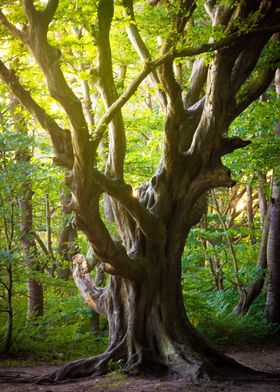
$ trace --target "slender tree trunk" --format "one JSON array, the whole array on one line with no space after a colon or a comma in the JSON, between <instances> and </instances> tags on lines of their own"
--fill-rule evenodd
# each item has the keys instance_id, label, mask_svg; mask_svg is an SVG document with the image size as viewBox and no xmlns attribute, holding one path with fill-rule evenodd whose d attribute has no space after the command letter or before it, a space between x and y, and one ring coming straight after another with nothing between
<instances>
[{"instance_id":1,"label":"slender tree trunk","mask_svg":"<svg viewBox=\"0 0 280 392\"><path fill-rule=\"evenodd\" d=\"M28 282L28 309L27 316L28 318L33 317L42 316L44 312L44 298L43 287L41 283L34 279L29 279ZM33 264L30 268L31 272L33 271L34 266Z\"/></svg>"},{"instance_id":2,"label":"slender tree trunk","mask_svg":"<svg viewBox=\"0 0 280 392\"><path fill-rule=\"evenodd\" d=\"M269 273L268 278L268 286L266 307L267 319L269 322L276 323L280 323L280 188L278 184L279 179L275 178L273 184L273 191L271 203L271 220L268 238L268 269Z\"/></svg>"},{"instance_id":3,"label":"slender tree trunk","mask_svg":"<svg viewBox=\"0 0 280 392\"><path fill-rule=\"evenodd\" d=\"M24 194L19 202L20 207L21 229L21 241L26 261L27 267L31 276L28 280L28 303L27 318L41 316L43 315L44 303L43 286L37 279L32 277L33 273L40 270L39 260L37 258L37 250L33 234L33 220L32 197L32 190L30 185L27 181L24 185Z\"/></svg>"},{"instance_id":4,"label":"slender tree trunk","mask_svg":"<svg viewBox=\"0 0 280 392\"><path fill-rule=\"evenodd\" d=\"M265 185L267 184L266 179L266 175L260 172L258 172L258 194L259 202L260 216L261 222L263 225L267 210L267 199L265 195Z\"/></svg>"},{"instance_id":5,"label":"slender tree trunk","mask_svg":"<svg viewBox=\"0 0 280 392\"><path fill-rule=\"evenodd\" d=\"M280 323L280 185L279 187L280 177L274 174L272 190L271 209L271 220L268 241L268 286L266 308L267 320L272 323ZM275 75L275 83L277 96L280 97L280 69L278 68ZM280 139L280 122L278 122L275 131L275 135Z\"/></svg>"},{"instance_id":6,"label":"slender tree trunk","mask_svg":"<svg viewBox=\"0 0 280 392\"><path fill-rule=\"evenodd\" d=\"M23 164L25 180L21 185L22 193L19 199L21 242L26 261L26 265L31 277L28 280L28 301L27 318L43 315L43 288L41 283L37 281L37 279L31 276L36 272L40 270L39 260L37 258L37 250L33 232L33 207L32 202L33 192L29 174L29 167L28 167L31 157L31 153L28 147L23 149L19 149L17 153L17 160ZM15 110L13 114L14 123L16 130L22 134L27 135L27 133L25 121L20 111ZM11 105L13 109L19 108L19 102L15 97L11 97Z\"/></svg>"},{"instance_id":7,"label":"slender tree trunk","mask_svg":"<svg viewBox=\"0 0 280 392\"><path fill-rule=\"evenodd\" d=\"M13 290L13 279L12 262L10 261L8 262L7 271L8 276L7 289L7 331L4 344L3 353L4 357L8 356L10 351L12 342L13 326L13 315L14 317L13 310L12 300Z\"/></svg>"},{"instance_id":8,"label":"slender tree trunk","mask_svg":"<svg viewBox=\"0 0 280 392\"><path fill-rule=\"evenodd\" d=\"M250 233L250 241L252 245L256 243L256 240L254 234L254 225L253 218L254 220L253 206L252 187L253 186L249 185L246 188L247 200L246 198L247 216L248 226Z\"/></svg>"}]
</instances>

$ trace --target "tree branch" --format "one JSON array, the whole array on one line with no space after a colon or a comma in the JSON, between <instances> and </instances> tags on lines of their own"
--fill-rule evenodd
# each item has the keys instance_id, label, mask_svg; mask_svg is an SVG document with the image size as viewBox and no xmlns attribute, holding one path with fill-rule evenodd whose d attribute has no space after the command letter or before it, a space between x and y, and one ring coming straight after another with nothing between
<instances>
[{"instance_id":1,"label":"tree branch","mask_svg":"<svg viewBox=\"0 0 280 392\"><path fill-rule=\"evenodd\" d=\"M49 251L40 237L36 232L34 232L32 233L35 239L38 243L41 249L45 255L46 256L50 256L50 252Z\"/></svg>"},{"instance_id":2,"label":"tree branch","mask_svg":"<svg viewBox=\"0 0 280 392\"><path fill-rule=\"evenodd\" d=\"M269 40L271 34L264 34L261 35L250 37L242 45L238 45L239 49L239 53L237 57L232 70L231 81L231 87L232 91L237 92L251 74L255 67L265 46ZM251 53L250 49L254 44L254 53ZM276 34L273 40L276 40Z\"/></svg>"},{"instance_id":3,"label":"tree branch","mask_svg":"<svg viewBox=\"0 0 280 392\"><path fill-rule=\"evenodd\" d=\"M61 70L60 65L60 51L49 44L47 39L48 23L42 23L42 18L40 13L36 11L32 0L23 0L23 5L29 21L28 35L27 44L41 68L46 78L51 96L55 98L63 107L71 123L72 127L71 131L74 151L74 156L79 157L79 160L75 160L75 172L80 180L87 175L92 162L92 153L89 141L89 134L86 121L83 112L81 103L67 83ZM55 11L56 5L56 0L50 2L47 6L49 10L49 17Z\"/></svg>"},{"instance_id":4,"label":"tree branch","mask_svg":"<svg viewBox=\"0 0 280 392\"><path fill-rule=\"evenodd\" d=\"M150 239L158 236L160 232L159 227L159 223L155 216L150 213L139 201L138 199L133 196L132 190L130 186L119 180L111 179L94 169L93 174L94 181L99 185L102 190L121 203L139 225L141 229Z\"/></svg>"},{"instance_id":5,"label":"tree branch","mask_svg":"<svg viewBox=\"0 0 280 392\"><path fill-rule=\"evenodd\" d=\"M236 149L243 148L247 146L252 142L250 141L242 140L241 138L237 137L234 137L230 138L221 138L219 151L221 156L228 154L236 150Z\"/></svg>"},{"instance_id":6,"label":"tree branch","mask_svg":"<svg viewBox=\"0 0 280 392\"><path fill-rule=\"evenodd\" d=\"M25 37L25 33L17 28L11 23L8 20L1 10L0 11L0 23L16 38L24 42L26 38Z\"/></svg>"},{"instance_id":7,"label":"tree branch","mask_svg":"<svg viewBox=\"0 0 280 392\"><path fill-rule=\"evenodd\" d=\"M1 279L0 280L0 284L4 286L7 291L9 291L9 288L7 284ZM4 298L4 296L0 296L3 298Z\"/></svg>"},{"instance_id":8,"label":"tree branch","mask_svg":"<svg viewBox=\"0 0 280 392\"><path fill-rule=\"evenodd\" d=\"M180 50L171 51L167 53L155 60L147 62L142 70L130 84L125 92L108 108L106 112L97 124L94 134L94 144L98 144L104 134L106 127L111 120L115 112L125 105L133 94L134 94L141 83L153 70L168 61L176 59L174 58L186 57L190 57L204 53L211 52L218 50L222 50L231 46L246 38L248 36L258 35L272 30L273 31L280 29L280 25L261 29L256 31L242 34L237 33L233 33L227 37L215 42L206 44L196 47L190 47Z\"/></svg>"},{"instance_id":9,"label":"tree branch","mask_svg":"<svg viewBox=\"0 0 280 392\"><path fill-rule=\"evenodd\" d=\"M55 15L59 2L59 0L48 0L48 2L45 8L42 12L44 18L47 22L49 24L53 18L54 14Z\"/></svg>"},{"instance_id":10,"label":"tree branch","mask_svg":"<svg viewBox=\"0 0 280 392\"><path fill-rule=\"evenodd\" d=\"M29 21L37 14L37 12L34 5L34 1L32 0L22 0L22 1L24 8L26 14Z\"/></svg>"},{"instance_id":11,"label":"tree branch","mask_svg":"<svg viewBox=\"0 0 280 392\"><path fill-rule=\"evenodd\" d=\"M153 62L145 65L144 69L140 72L127 88L125 92L116 99L112 105L108 108L106 112L100 120L97 125L93 136L94 144L97 146L103 136L107 126L112 119L116 112L126 104L131 97L137 90L142 81L146 78L155 67Z\"/></svg>"},{"instance_id":12,"label":"tree branch","mask_svg":"<svg viewBox=\"0 0 280 392\"><path fill-rule=\"evenodd\" d=\"M148 49L140 34L136 23L133 6L133 0L123 0L123 6L125 10L126 15L130 17L130 22L128 27L126 28L128 36L133 46L137 52L141 60L146 63L152 61L152 59ZM166 111L167 101L165 93L161 89L157 88L160 83L160 81L155 68L151 73L150 77L152 85L156 87L156 92L158 100L163 110Z\"/></svg>"},{"instance_id":13,"label":"tree branch","mask_svg":"<svg viewBox=\"0 0 280 392\"><path fill-rule=\"evenodd\" d=\"M72 274L76 285L85 301L86 305L98 313L103 315L107 318L108 317L106 309L106 289L102 288L96 286L94 279L92 279L90 275L86 258L80 254L78 254L73 257L73 270Z\"/></svg>"},{"instance_id":14,"label":"tree branch","mask_svg":"<svg viewBox=\"0 0 280 392\"><path fill-rule=\"evenodd\" d=\"M194 62L192 69L192 73L189 81L190 83L187 94L184 99L184 105L187 109L193 105L199 100L201 92L206 81L208 69L208 67L205 63L205 59L198 59L198 60Z\"/></svg>"},{"instance_id":15,"label":"tree branch","mask_svg":"<svg viewBox=\"0 0 280 392\"><path fill-rule=\"evenodd\" d=\"M73 156L70 132L60 127L32 97L28 91L21 85L14 71L7 68L0 59L0 77L6 84L24 107L36 118L42 127L44 129L49 133L55 150L56 156L53 162L71 169L73 165Z\"/></svg>"},{"instance_id":16,"label":"tree branch","mask_svg":"<svg viewBox=\"0 0 280 392\"><path fill-rule=\"evenodd\" d=\"M238 116L241 113L255 100L267 89L272 81L277 67L275 65L275 69L271 68L260 71L258 77L255 81L250 83L239 97L236 106L234 113L234 118Z\"/></svg>"},{"instance_id":17,"label":"tree branch","mask_svg":"<svg viewBox=\"0 0 280 392\"><path fill-rule=\"evenodd\" d=\"M158 70L159 77L166 93L168 98L168 112L181 118L184 113L184 107L182 97L182 91L181 87L177 81L174 74L173 63L173 59L169 59L163 63L163 64ZM190 19L196 7L196 2L193 0L178 0L178 7L176 7L176 14L173 19L172 24L171 30L166 39L161 49L162 54L168 53L175 45L178 40L178 37L183 34L187 21Z\"/></svg>"},{"instance_id":18,"label":"tree branch","mask_svg":"<svg viewBox=\"0 0 280 392\"><path fill-rule=\"evenodd\" d=\"M114 4L113 0L100 0L98 8L98 33L96 42L97 44L98 60L99 64L98 69L98 74L100 81L100 89L107 108L111 106L117 99L118 95L114 80L113 73L112 59L110 39L109 37L114 10ZM111 119L111 123L109 131L109 157L107 165L107 172L109 172L112 177L123 178L123 165L125 156L126 144L126 140L124 124L122 114L120 110L115 110L114 114Z\"/></svg>"}]
</instances>

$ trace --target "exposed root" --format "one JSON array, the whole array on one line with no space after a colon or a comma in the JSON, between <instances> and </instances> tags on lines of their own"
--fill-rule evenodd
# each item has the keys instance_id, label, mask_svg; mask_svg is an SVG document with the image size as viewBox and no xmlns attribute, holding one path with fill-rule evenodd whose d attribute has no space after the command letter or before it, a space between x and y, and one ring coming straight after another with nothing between
<instances>
[{"instance_id":1,"label":"exposed root","mask_svg":"<svg viewBox=\"0 0 280 392\"><path fill-rule=\"evenodd\" d=\"M36 380L36 384L49 384L56 383L68 380L73 380L81 378L91 377L103 375L107 373L111 370L112 364L114 363L123 357L124 347L122 343L116 347L112 349L108 349L105 353L94 357L83 359L77 360L69 363L63 366L56 371L47 375L41 377Z\"/></svg>"},{"instance_id":2,"label":"exposed root","mask_svg":"<svg viewBox=\"0 0 280 392\"><path fill-rule=\"evenodd\" d=\"M129 358L129 360L125 360L126 356L124 356L123 347L119 346L116 349L110 350L96 357L75 361L65 365L56 371L40 378L36 380L36 384L50 384L70 381L74 381L80 378L94 377L103 375L117 369L131 376L140 375L166 376L170 377L183 378L193 381L199 379L213 379L221 381L228 380L257 381L273 381L280 380L280 374L272 374L260 372L247 367L226 356L221 353L217 353L215 350L208 352L208 360L201 361L196 359L190 360L188 358L184 359L182 353L174 360L174 358L163 358L159 356L148 356L147 353L137 353ZM210 357L214 361L209 361Z\"/></svg>"},{"instance_id":3,"label":"exposed root","mask_svg":"<svg viewBox=\"0 0 280 392\"><path fill-rule=\"evenodd\" d=\"M209 362L200 363L195 361L178 361L175 363L155 356L145 359L137 355L133 357L125 364L124 361L119 361L116 355L119 350L112 350L96 357L75 361L65 365L56 371L40 378L29 377L25 372L0 372L0 383L21 384L29 384L33 383L40 384L53 384L78 381L79 379L93 377L106 374L116 369L114 366L124 365L118 368L125 373L132 376L139 375L168 376L166 377L184 378L193 381L200 379L212 379L218 381L227 381L229 380L241 382L273 382L280 381L280 374L265 373L257 371L242 365L231 358L221 355L224 359L224 363L220 362L218 367Z\"/></svg>"},{"instance_id":4,"label":"exposed root","mask_svg":"<svg viewBox=\"0 0 280 392\"><path fill-rule=\"evenodd\" d=\"M30 383L34 382L35 378L33 377L28 376L26 372L21 372L9 371L5 370L5 372L0 372L0 384L3 383L21 384L26 383Z\"/></svg>"}]
</instances>

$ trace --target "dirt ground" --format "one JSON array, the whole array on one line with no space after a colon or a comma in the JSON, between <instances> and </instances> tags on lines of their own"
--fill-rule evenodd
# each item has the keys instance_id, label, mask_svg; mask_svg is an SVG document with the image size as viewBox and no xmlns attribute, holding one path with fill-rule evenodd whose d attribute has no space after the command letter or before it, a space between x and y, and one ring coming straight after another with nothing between
<instances>
[{"instance_id":1,"label":"dirt ground","mask_svg":"<svg viewBox=\"0 0 280 392\"><path fill-rule=\"evenodd\" d=\"M56 369L57 366L46 365L5 367L0 368L0 392L56 392L101 392L105 391L112 392L160 392L216 392L220 391L229 392L280 392L280 347L271 347L267 348L255 347L250 348L236 349L227 352L227 354L242 363L257 370L269 372L279 373L279 381L246 381L242 380L226 381L198 381L192 382L181 379L171 379L173 380L133 377L127 377L119 373L114 373L108 376L91 379L85 379L70 383L68 382L55 385L38 385L22 383L9 384L1 383L1 374L11 374L11 371L15 377L19 374L29 377L37 376L48 373Z\"/></svg>"}]
</instances>

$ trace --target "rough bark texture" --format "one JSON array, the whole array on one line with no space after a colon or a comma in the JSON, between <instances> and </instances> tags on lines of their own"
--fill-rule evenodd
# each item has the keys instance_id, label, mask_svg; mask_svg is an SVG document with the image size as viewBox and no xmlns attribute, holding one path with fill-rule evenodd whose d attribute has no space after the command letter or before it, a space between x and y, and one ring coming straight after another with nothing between
<instances>
[{"instance_id":1,"label":"rough bark texture","mask_svg":"<svg viewBox=\"0 0 280 392\"><path fill-rule=\"evenodd\" d=\"M269 269L268 286L267 299L266 306L267 318L269 322L276 323L280 323L280 284L279 286L280 278L280 209L280 187L276 183L275 179L273 186L273 192L271 204L271 220L269 233L268 240L268 256L268 271Z\"/></svg>"},{"instance_id":2,"label":"rough bark texture","mask_svg":"<svg viewBox=\"0 0 280 392\"><path fill-rule=\"evenodd\" d=\"M271 203L271 219L268 240L268 281L268 286L266 306L267 320L272 323L280 323L280 188L279 184L280 178L274 172ZM275 77L275 84L278 97L280 96L280 69L277 69ZM278 122L275 131L276 136L280 139L280 122Z\"/></svg>"},{"instance_id":3,"label":"rough bark texture","mask_svg":"<svg viewBox=\"0 0 280 392\"><path fill-rule=\"evenodd\" d=\"M262 224L264 223L265 218L267 211L267 199L265 195L265 187L267 184L267 182L266 175L260 172L258 172L258 192L259 202L260 216Z\"/></svg>"},{"instance_id":4,"label":"rough bark texture","mask_svg":"<svg viewBox=\"0 0 280 392\"><path fill-rule=\"evenodd\" d=\"M132 373L140 371L169 372L193 378L218 374L240 374L246 369L207 346L191 326L185 313L181 289L181 259L187 235L191 227L198 222L205 210L205 192L214 187L234 185L229 170L221 163L222 156L248 144L238 138L227 138L226 133L232 120L266 89L274 74L273 66L257 73L259 77L248 80L264 48L277 28L279 17L276 1L238 2L229 8L219 2L207 1L207 10L214 26L223 24L226 36L221 41L206 43L200 46L176 50L177 40L183 33L196 7L195 1L180 1L170 27L170 33L161 45L161 57L149 62L149 53L139 35L131 1L123 1L124 9L131 21L129 32L132 43L146 64L120 97L115 84L110 43L110 29L114 14L114 0L100 0L97 4L97 14L95 38L98 62L95 74L106 112L90 135L81 102L68 85L60 67L60 52L47 41L48 27L56 11L59 0L49 0L44 10L38 12L32 0L22 0L28 23L23 31L10 24L4 15L0 13L0 20L8 31L27 46L45 75L50 93L61 105L68 117L71 127L70 133L57 126L24 89L6 66L0 62L1 77L26 108L34 114L51 136L56 152L56 163L69 168L67 183L72 192L72 200L67 207L76 213L74 225L85 233L96 258L101 262L104 270L112 275L107 289L98 288L88 273L87 266L82 257L76 257L74 275L77 284L87 303L108 318L110 333L110 342L106 352L95 358L85 359L68 364L55 373L41 380L54 381L106 373L112 362L120 360L123 370ZM123 167L126 148L126 137L121 108L135 92L139 85L149 74L160 83L160 99L166 113L162 157L156 172L149 182L138 189L138 197L134 195L130 186L123 179ZM192 81L186 99L174 74L173 61L176 57L191 56L216 49L208 69L196 63L191 76ZM99 203L103 193L108 194L120 240L111 236L100 216ZM108 157L106 169L103 173L96 168L96 152L101 139L108 127ZM236 20L239 16L248 23L248 34L236 30ZM254 12L261 15L255 25L249 17ZM245 82L249 82L240 90Z\"/></svg>"},{"instance_id":5,"label":"rough bark texture","mask_svg":"<svg viewBox=\"0 0 280 392\"><path fill-rule=\"evenodd\" d=\"M250 241L252 245L256 243L256 240L254 234L254 219L253 206L253 202L252 187L253 186L249 185L246 188L246 192L247 196L246 203L247 214L248 226L250 233Z\"/></svg>"},{"instance_id":6,"label":"rough bark texture","mask_svg":"<svg viewBox=\"0 0 280 392\"><path fill-rule=\"evenodd\" d=\"M62 223L62 227L61 231L59 235L57 247L57 257L59 261L56 260L56 271L59 278L65 280L69 279L72 275L71 270L72 258L78 251L76 242L77 238L77 230L73 227L69 212L67 208L67 204L71 201L71 194L62 194L61 197L62 210L65 215L64 220ZM62 261L63 265L60 265Z\"/></svg>"}]
</instances>

